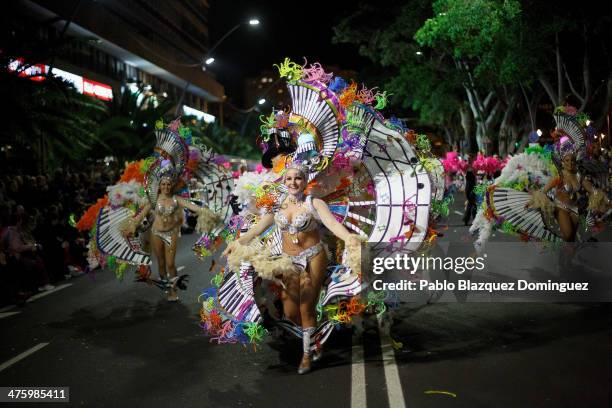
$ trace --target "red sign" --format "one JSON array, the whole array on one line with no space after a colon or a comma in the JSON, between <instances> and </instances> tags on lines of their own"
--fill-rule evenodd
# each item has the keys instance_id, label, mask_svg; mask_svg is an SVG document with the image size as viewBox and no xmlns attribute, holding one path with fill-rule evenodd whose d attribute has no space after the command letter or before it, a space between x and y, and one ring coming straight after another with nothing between
<instances>
[{"instance_id":1,"label":"red sign","mask_svg":"<svg viewBox=\"0 0 612 408\"><path fill-rule=\"evenodd\" d=\"M113 91L111 86L101 83L85 78L83 78L83 94L93 96L97 98L102 100L109 101L113 99Z\"/></svg>"},{"instance_id":2,"label":"red sign","mask_svg":"<svg viewBox=\"0 0 612 408\"><path fill-rule=\"evenodd\" d=\"M53 71L54 76L63 78L74 85L77 91L87 95L92 96L105 101L109 101L113 99L113 91L111 86L88 79L84 77L55 68ZM41 81L45 80L45 74L49 71L49 66L42 64L36 64L28 67L19 72L19 76L28 78L34 81ZM10 71L17 71L24 63L23 59L19 58L10 62L8 67Z\"/></svg>"},{"instance_id":3,"label":"red sign","mask_svg":"<svg viewBox=\"0 0 612 408\"><path fill-rule=\"evenodd\" d=\"M47 70L47 66L43 64L35 64L21 70L18 75L21 77L27 77L34 81L42 81L45 79L42 75L46 74ZM24 63L23 59L19 58L10 62L8 67L10 71L17 71Z\"/></svg>"}]
</instances>

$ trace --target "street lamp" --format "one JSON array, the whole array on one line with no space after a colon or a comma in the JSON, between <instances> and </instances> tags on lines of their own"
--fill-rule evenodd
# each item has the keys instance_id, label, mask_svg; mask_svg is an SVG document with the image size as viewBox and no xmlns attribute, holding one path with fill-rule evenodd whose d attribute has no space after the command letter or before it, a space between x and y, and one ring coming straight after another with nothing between
<instances>
[{"instance_id":1,"label":"street lamp","mask_svg":"<svg viewBox=\"0 0 612 408\"><path fill-rule=\"evenodd\" d=\"M266 100L265 98L262 98L258 100L258 104L261 105L265 104Z\"/></svg>"},{"instance_id":2,"label":"street lamp","mask_svg":"<svg viewBox=\"0 0 612 408\"><path fill-rule=\"evenodd\" d=\"M252 18L245 22L241 22L237 24L228 31L209 49L204 58L206 65L211 65L215 60L211 55L216 48L229 36L239 28L243 25L247 24L251 26L258 26L261 22L256 18ZM205 66L201 67L205 70Z\"/></svg>"}]
</instances>

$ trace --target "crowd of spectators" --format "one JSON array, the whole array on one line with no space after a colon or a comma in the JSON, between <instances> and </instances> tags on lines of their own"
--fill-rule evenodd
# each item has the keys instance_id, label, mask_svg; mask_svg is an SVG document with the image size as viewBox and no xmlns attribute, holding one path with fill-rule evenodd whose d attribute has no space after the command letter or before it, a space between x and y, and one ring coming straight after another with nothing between
<instances>
[{"instance_id":1,"label":"crowd of spectators","mask_svg":"<svg viewBox=\"0 0 612 408\"><path fill-rule=\"evenodd\" d=\"M105 188L114 182L116 173L105 167L84 172L65 171L59 168L50 174L29 175L13 174L2 174L0 178L0 304L22 304L32 295L39 292L53 289L56 283L81 274L86 270L87 264L86 258L88 237L69 225L69 220L72 213L77 221L81 215L89 206L106 193Z\"/></svg>"}]
</instances>

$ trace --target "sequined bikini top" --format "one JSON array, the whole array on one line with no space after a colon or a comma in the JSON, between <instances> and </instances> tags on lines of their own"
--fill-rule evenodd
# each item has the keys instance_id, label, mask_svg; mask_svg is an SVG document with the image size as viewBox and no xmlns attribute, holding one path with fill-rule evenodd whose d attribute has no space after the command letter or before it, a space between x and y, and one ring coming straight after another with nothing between
<instances>
[{"instance_id":1,"label":"sequined bikini top","mask_svg":"<svg viewBox=\"0 0 612 408\"><path fill-rule=\"evenodd\" d=\"M312 204L312 197L307 195L305 202L307 210L294 216L292 222L289 222L284 213L280 210L280 206L284 201L287 195L282 195L279 199L279 205L274 210L275 214L274 216L275 222L279 229L284 232L286 231L293 235L299 232L311 231L318 228L318 224L319 218L317 213Z\"/></svg>"},{"instance_id":2,"label":"sequined bikini top","mask_svg":"<svg viewBox=\"0 0 612 408\"><path fill-rule=\"evenodd\" d=\"M577 186L572 185L572 183L564 183L562 184L564 189L567 193L571 194L579 192L582 188L582 178L580 174L579 173L575 175L578 182Z\"/></svg>"},{"instance_id":3,"label":"sequined bikini top","mask_svg":"<svg viewBox=\"0 0 612 408\"><path fill-rule=\"evenodd\" d=\"M578 183L576 187L571 182L561 182L559 186L561 188L568 194L573 198L577 198L575 196L584 194L584 189L583 184L584 178L581 173L576 173L576 179Z\"/></svg>"},{"instance_id":4,"label":"sequined bikini top","mask_svg":"<svg viewBox=\"0 0 612 408\"><path fill-rule=\"evenodd\" d=\"M164 206L158 199L158 202L156 208L156 213L161 216L167 216L171 215L176 211L178 207L178 202L177 200L174 196L172 200L172 205L168 207Z\"/></svg>"}]
</instances>

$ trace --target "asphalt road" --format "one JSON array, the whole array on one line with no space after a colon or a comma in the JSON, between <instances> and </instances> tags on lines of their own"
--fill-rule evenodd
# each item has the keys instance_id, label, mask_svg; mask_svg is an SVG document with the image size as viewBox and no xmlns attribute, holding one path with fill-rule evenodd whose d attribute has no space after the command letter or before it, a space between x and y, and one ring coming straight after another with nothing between
<instances>
[{"instance_id":1,"label":"asphalt road","mask_svg":"<svg viewBox=\"0 0 612 408\"><path fill-rule=\"evenodd\" d=\"M0 386L70 386L70 403L57 405L104 407L300 407L605 407L612 406L609 376L612 371L612 307L607 303L459 303L405 304L392 311L380 326L374 316L367 316L353 328L337 331L328 343L324 358L313 372L301 377L295 373L300 356L300 343L273 338L256 350L236 345L213 345L198 326L198 293L210 284L209 264L197 260L188 249L197 237L188 234L182 238L176 261L191 277L189 289L181 294L181 303L168 303L158 289L126 280L120 283L108 270L66 281L58 289L19 308L5 308L1 313ZM457 204L451 211L444 240L467 240L467 228L461 224Z\"/></svg>"}]
</instances>

